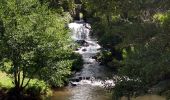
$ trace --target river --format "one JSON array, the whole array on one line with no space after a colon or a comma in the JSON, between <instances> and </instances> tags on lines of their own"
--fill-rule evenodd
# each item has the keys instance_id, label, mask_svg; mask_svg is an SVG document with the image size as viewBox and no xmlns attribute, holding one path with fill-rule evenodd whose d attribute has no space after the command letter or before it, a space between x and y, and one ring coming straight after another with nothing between
<instances>
[{"instance_id":1,"label":"river","mask_svg":"<svg viewBox=\"0 0 170 100\"><path fill-rule=\"evenodd\" d=\"M94 59L93 59L95 55L99 52L100 52L100 48L101 48L96 39L90 35L90 30L91 28L89 24L78 21L79 22L75 22L71 23L68 25L71 30L72 39L73 39L82 46L79 47L76 52L82 55L84 62L84 63L83 67L81 71L76 73L75 74L70 80L70 84L66 87L58 89L54 91L53 95L50 100L112 100L112 95L110 90L111 89L109 88L114 86L114 82L111 79L113 78L114 72L108 68L104 66L102 66ZM131 100L166 100L163 98L158 96L152 95L147 95L149 96L144 96ZM122 98L122 100L127 100L126 98Z\"/></svg>"}]
</instances>

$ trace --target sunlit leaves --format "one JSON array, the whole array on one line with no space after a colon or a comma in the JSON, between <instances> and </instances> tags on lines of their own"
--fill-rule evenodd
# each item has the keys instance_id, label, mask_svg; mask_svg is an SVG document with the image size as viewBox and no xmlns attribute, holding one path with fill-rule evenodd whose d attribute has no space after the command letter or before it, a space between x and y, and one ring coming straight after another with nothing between
<instances>
[{"instance_id":1,"label":"sunlit leaves","mask_svg":"<svg viewBox=\"0 0 170 100\"><path fill-rule=\"evenodd\" d=\"M61 15L52 10L50 10L46 4L41 5L38 0L17 0L10 0L6 1L0 2L0 7L3 9L0 9L0 19L2 22L1 30L5 29L3 35L0 39L1 52L0 55L1 60L6 59L8 62L3 61L4 66L11 69L11 74L19 75L17 76L23 75L23 78L27 77L32 78L34 77L45 80L48 83L55 86L63 86L68 76L71 72L73 65L76 59L70 56L75 55L70 47L71 40L68 31L65 27L69 19L66 19L65 14ZM9 65L6 63L11 63ZM10 66L12 67L7 67ZM19 78L18 81L19 83ZM46 79L51 79L49 80Z\"/></svg>"}]
</instances>

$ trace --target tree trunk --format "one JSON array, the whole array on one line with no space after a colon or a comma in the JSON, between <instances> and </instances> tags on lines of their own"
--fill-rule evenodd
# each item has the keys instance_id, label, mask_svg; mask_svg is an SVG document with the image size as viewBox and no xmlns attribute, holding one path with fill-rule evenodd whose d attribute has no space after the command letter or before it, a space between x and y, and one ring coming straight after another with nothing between
<instances>
[{"instance_id":1,"label":"tree trunk","mask_svg":"<svg viewBox=\"0 0 170 100\"><path fill-rule=\"evenodd\" d=\"M127 100L130 100L130 96L129 93L127 98L129 99Z\"/></svg>"},{"instance_id":2,"label":"tree trunk","mask_svg":"<svg viewBox=\"0 0 170 100\"><path fill-rule=\"evenodd\" d=\"M106 15L108 26L109 28L111 24L110 21L110 16L108 15Z\"/></svg>"}]
</instances>

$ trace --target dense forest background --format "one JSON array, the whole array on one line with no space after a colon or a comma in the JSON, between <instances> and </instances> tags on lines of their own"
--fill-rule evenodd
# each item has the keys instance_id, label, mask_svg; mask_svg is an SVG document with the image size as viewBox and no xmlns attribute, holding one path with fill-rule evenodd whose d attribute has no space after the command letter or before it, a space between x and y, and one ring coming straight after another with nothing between
<instances>
[{"instance_id":1,"label":"dense forest background","mask_svg":"<svg viewBox=\"0 0 170 100\"><path fill-rule=\"evenodd\" d=\"M170 77L170 30L170 0L89 0L0 0L0 65L1 75L5 78L1 78L0 87L3 97L14 97L10 95L14 95L17 98L24 98L23 94L27 96L31 96L46 94L50 94L50 88L55 87L61 87L67 84L68 78L74 70L75 71L80 70L83 63L80 55L73 52L76 47L73 40L70 37L69 31L67 27L67 24L75 19L80 19L80 12L83 16L84 21L89 22L92 26L92 30L93 36L97 37L101 45L104 49L98 54L97 59L100 63L105 65L113 70L116 70L116 77L114 78L116 85L113 91L115 99L124 96L130 97L135 95L139 95L151 92L156 92L167 96L170 95L170 85L168 84ZM157 91L153 89L153 86L160 87Z\"/></svg>"},{"instance_id":2,"label":"dense forest background","mask_svg":"<svg viewBox=\"0 0 170 100\"><path fill-rule=\"evenodd\" d=\"M170 72L169 63L170 65L170 29L169 31L170 23L170 0L122 0L124 1L116 0L94 0L96 1L88 0L84 0L84 5L88 13L87 17L92 20L93 32L97 36L99 40L101 45L105 48L98 58L100 60L105 64L112 68L117 70L117 76L119 77L115 78L116 84L114 94L118 96L127 95L128 97L156 91L160 94L169 94L169 86L167 80L169 80ZM152 90L151 88L155 86L161 87L158 89Z\"/></svg>"}]
</instances>

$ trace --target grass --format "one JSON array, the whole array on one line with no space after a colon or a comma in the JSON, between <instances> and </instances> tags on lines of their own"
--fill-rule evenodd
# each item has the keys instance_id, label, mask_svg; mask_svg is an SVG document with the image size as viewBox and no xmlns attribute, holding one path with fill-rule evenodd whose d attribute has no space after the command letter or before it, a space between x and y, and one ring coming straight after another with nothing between
<instances>
[{"instance_id":1,"label":"grass","mask_svg":"<svg viewBox=\"0 0 170 100\"><path fill-rule=\"evenodd\" d=\"M1 88L5 88L9 89L13 87L15 85L12 84L12 80L5 72L1 72L0 70L0 90Z\"/></svg>"},{"instance_id":2,"label":"grass","mask_svg":"<svg viewBox=\"0 0 170 100\"><path fill-rule=\"evenodd\" d=\"M36 95L50 96L52 93L52 92L48 85L43 81L36 79L31 79L30 83L28 85L25 90L26 95L27 94ZM0 91L4 89L6 90L5 92L9 91L13 86L14 88L14 84L12 82L12 78L4 72L0 71ZM27 78L25 82L28 80Z\"/></svg>"}]
</instances>

